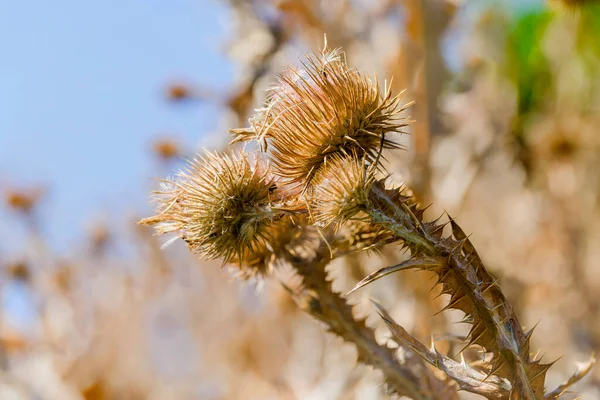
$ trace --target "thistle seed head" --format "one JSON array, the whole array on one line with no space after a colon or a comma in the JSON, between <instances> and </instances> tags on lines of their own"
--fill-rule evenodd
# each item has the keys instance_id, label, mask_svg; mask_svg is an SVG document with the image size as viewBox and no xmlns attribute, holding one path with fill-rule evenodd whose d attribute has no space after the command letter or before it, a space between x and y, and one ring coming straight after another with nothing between
<instances>
[{"instance_id":1,"label":"thistle seed head","mask_svg":"<svg viewBox=\"0 0 600 400\"><path fill-rule=\"evenodd\" d=\"M401 146L387 138L386 133L400 132L410 122L399 114L410 105L400 105L400 96L392 96L390 89L386 88L381 92L378 82L347 66L340 51L324 51L321 55L308 55L300 68L290 69L281 75L276 86L269 91L267 105L250 119L251 130L239 130L236 141L247 140L251 137L257 139L272 161L273 171L287 182L308 186L330 157L355 154L369 163L375 163L382 148L395 149Z\"/></svg>"},{"instance_id":2,"label":"thistle seed head","mask_svg":"<svg viewBox=\"0 0 600 400\"><path fill-rule=\"evenodd\" d=\"M157 215L140 221L141 224L153 225L158 233L177 232L193 252L209 259L223 258L225 262L233 262L241 265L256 258L253 254L261 251L270 239L271 227L272 223L283 215L283 211L278 211L273 207L278 201L274 183L266 171L261 169L258 162L250 162L246 156L233 154L228 155L207 152L206 156L191 161L187 170L179 172L175 180L164 182L162 190L156 193L159 205ZM252 261L249 268L263 268Z\"/></svg>"},{"instance_id":3,"label":"thistle seed head","mask_svg":"<svg viewBox=\"0 0 600 400\"><path fill-rule=\"evenodd\" d=\"M348 220L360 219L360 216L369 204L369 194L375 181L374 169L366 165L364 158L360 159L355 154L349 157L334 155L329 158L326 165L316 174L310 192L312 214L317 224L324 226L335 224L336 229Z\"/></svg>"}]
</instances>

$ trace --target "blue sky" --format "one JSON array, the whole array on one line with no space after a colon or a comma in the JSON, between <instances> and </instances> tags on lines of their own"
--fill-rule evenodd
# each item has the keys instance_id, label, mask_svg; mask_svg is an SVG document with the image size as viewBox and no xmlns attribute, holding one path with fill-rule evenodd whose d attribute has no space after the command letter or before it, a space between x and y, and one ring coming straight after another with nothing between
<instances>
[{"instance_id":1,"label":"blue sky","mask_svg":"<svg viewBox=\"0 0 600 400\"><path fill-rule=\"evenodd\" d=\"M0 192L11 186L41 184L48 187L49 192L42 209L46 233L54 247L63 250L78 242L86 223L98 215L107 215L113 218L140 210L147 211L146 200L151 177L158 174L156 163L148 152L150 141L164 133L171 133L190 146L197 143L202 134L217 127L215 106L200 104L177 106L165 102L163 95L165 84L174 80L183 80L201 83L214 88L226 88L234 71L220 52L228 31L226 11L214 0L118 0L84 1L76 0L0 1ZM22 235L18 221L4 210L0 210L0 255L13 252Z\"/></svg>"}]
</instances>

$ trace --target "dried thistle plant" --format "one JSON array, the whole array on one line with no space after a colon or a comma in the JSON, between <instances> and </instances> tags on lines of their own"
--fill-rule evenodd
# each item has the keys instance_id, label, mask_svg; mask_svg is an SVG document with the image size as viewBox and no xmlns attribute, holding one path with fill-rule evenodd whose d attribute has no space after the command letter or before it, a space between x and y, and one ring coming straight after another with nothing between
<instances>
[{"instance_id":1,"label":"dried thistle plant","mask_svg":"<svg viewBox=\"0 0 600 400\"><path fill-rule=\"evenodd\" d=\"M593 364L593 359L564 384L551 391L545 390L545 375L551 364L541 363L530 351L531 331L524 330L496 279L486 269L469 239L453 219L446 223L424 220L424 210L405 188L388 187L385 176L381 176L382 150L401 147L385 135L402 131L409 121L400 114L407 106L387 88L381 93L378 83L346 65L340 52L324 50L321 54L309 55L299 67L282 73L276 86L268 92L267 104L250 119L251 128L234 129L234 142L256 140L260 145L256 159L267 159L266 163L250 162L246 155L208 154L190 165L188 171L181 173L159 193L158 215L142 220L141 224L154 225L158 233L177 233L195 253L208 258L221 258L226 263L236 263L245 276L265 276L276 267L289 266L301 279L301 285L285 286L301 308L327 325L328 330L356 346L359 360L380 370L390 391L414 399L456 399L459 388L491 399L556 399L587 373ZM384 309L378 306L379 312L403 351L404 357L396 357L395 351L377 342L372 329L353 315L351 306L332 287L325 268L332 259L352 252L385 245L397 241L410 251L411 257L403 263L378 270L361 281L353 291L393 272L411 269L429 270L435 273L442 293L451 296L445 309L460 309L471 328L464 347L479 346L485 354L476 363L459 362L424 345L393 321ZM443 229L449 222L452 234L446 236ZM442 379L427 364L444 373Z\"/></svg>"}]
</instances>

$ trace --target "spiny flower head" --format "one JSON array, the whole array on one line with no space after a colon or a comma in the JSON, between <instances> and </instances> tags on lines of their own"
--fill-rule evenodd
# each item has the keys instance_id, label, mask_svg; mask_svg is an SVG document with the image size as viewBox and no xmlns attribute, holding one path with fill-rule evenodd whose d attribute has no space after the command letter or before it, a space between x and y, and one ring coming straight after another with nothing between
<instances>
[{"instance_id":1,"label":"spiny flower head","mask_svg":"<svg viewBox=\"0 0 600 400\"><path fill-rule=\"evenodd\" d=\"M291 69L281 75L276 86L269 90L267 105L250 119L251 129L233 130L239 136L234 141L257 139L268 153L273 165L273 171L288 182L308 186L330 157L355 154L371 163L375 163L382 148L394 149L401 146L385 137L387 133L400 132L409 122L398 114L408 106L400 106L400 96L392 96L389 87L381 92L378 82L347 66L339 50L325 51L321 54L309 55L301 64L301 68Z\"/></svg>"},{"instance_id":2,"label":"spiny flower head","mask_svg":"<svg viewBox=\"0 0 600 400\"><path fill-rule=\"evenodd\" d=\"M338 155L334 155L328 160L326 165L316 174L310 191L311 209L316 223L323 226L327 226L335 223L337 228L347 220L358 219L369 203L369 194L375 181L375 175L372 167L366 165L364 159L360 159L355 155L347 157Z\"/></svg>"},{"instance_id":3,"label":"spiny flower head","mask_svg":"<svg viewBox=\"0 0 600 400\"><path fill-rule=\"evenodd\" d=\"M263 169L243 155L208 153L203 157L193 160L186 171L179 172L175 180L163 182L163 190L156 192L159 205L157 215L140 221L141 224L154 225L158 233L176 232L188 245L192 251L208 259L223 258L225 262L243 263L250 259L256 260L252 253L261 252L269 238L273 221L279 219L284 213L273 206L277 202L274 182ZM251 268L262 268L257 262L252 262Z\"/></svg>"}]
</instances>

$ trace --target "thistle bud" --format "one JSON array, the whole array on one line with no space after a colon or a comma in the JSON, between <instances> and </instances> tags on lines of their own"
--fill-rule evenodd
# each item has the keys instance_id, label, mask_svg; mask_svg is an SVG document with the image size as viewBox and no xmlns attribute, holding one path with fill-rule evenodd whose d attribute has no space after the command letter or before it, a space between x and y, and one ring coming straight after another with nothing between
<instances>
[{"instance_id":1,"label":"thistle bud","mask_svg":"<svg viewBox=\"0 0 600 400\"><path fill-rule=\"evenodd\" d=\"M227 155L208 153L203 157L191 161L188 170L179 173L175 180L164 182L162 191L156 192L159 204L157 215L140 221L143 225L154 225L158 233L176 232L187 244L193 252L209 259L223 258L225 262L234 262L242 266L248 259L254 259L253 254L265 246L269 238L273 221L280 219L284 212L273 207L276 197L274 181L260 168L258 162L252 163L243 155ZM252 262L252 268L263 268L256 263Z\"/></svg>"},{"instance_id":2,"label":"thistle bud","mask_svg":"<svg viewBox=\"0 0 600 400\"><path fill-rule=\"evenodd\" d=\"M312 212L316 223L323 226L335 224L337 228L346 221L353 219L360 219L360 214L365 210L369 203L369 194L375 180L374 171L366 165L364 159L360 159L355 155L348 157L335 155L328 160L326 165L315 176L310 193Z\"/></svg>"},{"instance_id":3,"label":"thistle bud","mask_svg":"<svg viewBox=\"0 0 600 400\"><path fill-rule=\"evenodd\" d=\"M299 69L290 69L281 75L276 86L269 91L267 105L258 111L250 120L254 136L268 151L275 173L291 183L303 183L306 188L330 157L355 154L369 163L375 163L382 148L394 149L401 146L385 137L387 133L400 132L409 122L398 114L408 106L400 106L400 96L392 96L389 88L381 92L378 82L347 66L339 51L325 51L320 55L309 55ZM239 130L244 135L236 140L248 140L248 130Z\"/></svg>"}]
</instances>

